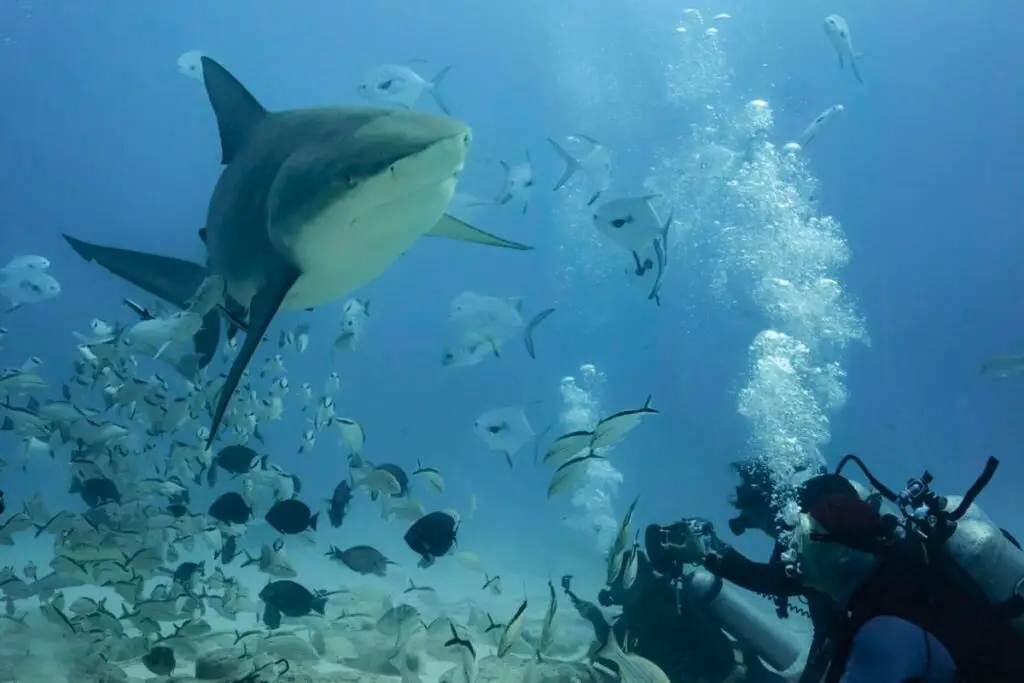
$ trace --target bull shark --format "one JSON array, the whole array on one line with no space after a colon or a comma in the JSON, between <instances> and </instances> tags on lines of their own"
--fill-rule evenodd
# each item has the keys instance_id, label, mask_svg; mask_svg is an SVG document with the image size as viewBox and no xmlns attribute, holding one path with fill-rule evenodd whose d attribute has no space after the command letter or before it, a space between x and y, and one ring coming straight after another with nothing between
<instances>
[{"instance_id":1,"label":"bull shark","mask_svg":"<svg viewBox=\"0 0 1024 683\"><path fill-rule=\"evenodd\" d=\"M207 444L212 445L237 384L277 311L308 309L338 299L376 279L421 236L428 235L518 250L532 248L483 232L445 213L464 165L473 135L463 121L408 109L345 107L268 111L219 62L202 57L203 81L219 127L223 169L210 198L206 226L200 233L207 247L209 273L223 277L230 297L248 311L249 330L229 372L216 406Z\"/></svg>"},{"instance_id":2,"label":"bull shark","mask_svg":"<svg viewBox=\"0 0 1024 683\"><path fill-rule=\"evenodd\" d=\"M79 256L87 261L96 263L113 274L137 286L147 292L182 309L187 308L188 302L206 278L207 270L204 266L177 258L89 243L64 234L64 238ZM195 350L200 368L207 366L215 356L221 337L221 315L215 309L204 317L203 326L194 338ZM244 327L244 323L230 313L231 337L236 325Z\"/></svg>"}]
</instances>

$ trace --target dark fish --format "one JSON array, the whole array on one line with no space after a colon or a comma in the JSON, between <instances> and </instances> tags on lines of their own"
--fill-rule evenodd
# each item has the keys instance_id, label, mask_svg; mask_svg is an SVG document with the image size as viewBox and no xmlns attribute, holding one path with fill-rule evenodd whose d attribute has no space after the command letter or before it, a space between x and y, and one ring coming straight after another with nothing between
<instances>
[{"instance_id":1,"label":"dark fish","mask_svg":"<svg viewBox=\"0 0 1024 683\"><path fill-rule=\"evenodd\" d=\"M431 566L437 558L449 553L455 544L459 521L451 513L439 511L429 513L412 524L404 537L406 543L415 552L422 557L417 566L424 568Z\"/></svg>"},{"instance_id":2,"label":"dark fish","mask_svg":"<svg viewBox=\"0 0 1024 683\"><path fill-rule=\"evenodd\" d=\"M227 492L218 497L211 505L208 511L209 515L218 521L225 523L243 524L249 521L251 514L251 510L242 495L236 492Z\"/></svg>"},{"instance_id":3,"label":"dark fish","mask_svg":"<svg viewBox=\"0 0 1024 683\"><path fill-rule=\"evenodd\" d=\"M347 513L348 506L352 498L352 490L348 480L342 480L335 488L332 496L329 502L328 515L331 525L334 529L340 527Z\"/></svg>"},{"instance_id":4,"label":"dark fish","mask_svg":"<svg viewBox=\"0 0 1024 683\"><path fill-rule=\"evenodd\" d=\"M207 484L212 487L216 484L218 468L235 475L245 474L250 471L253 464L259 457L253 449L243 445L232 445L221 449L215 457L207 473Z\"/></svg>"},{"instance_id":5,"label":"dark fish","mask_svg":"<svg viewBox=\"0 0 1024 683\"><path fill-rule=\"evenodd\" d=\"M175 503L169 505L165 508L167 512L176 518L180 518L188 513L188 508L183 504L179 503Z\"/></svg>"},{"instance_id":6,"label":"dark fish","mask_svg":"<svg viewBox=\"0 0 1024 683\"><path fill-rule=\"evenodd\" d=\"M331 559L340 562L352 570L360 574L370 574L383 577L387 572L387 566L395 563L388 559L380 551L370 546L361 545L351 547L343 551L332 545L325 555Z\"/></svg>"},{"instance_id":7,"label":"dark fish","mask_svg":"<svg viewBox=\"0 0 1024 683\"><path fill-rule=\"evenodd\" d=\"M176 660L172 649L164 646L154 646L143 656L141 661L150 672L158 676L169 676L176 667Z\"/></svg>"},{"instance_id":8,"label":"dark fish","mask_svg":"<svg viewBox=\"0 0 1024 683\"><path fill-rule=\"evenodd\" d=\"M263 616L263 621L268 628L277 628L280 624L282 615L295 618L305 616L313 612L323 615L328 596L324 594L314 594L299 583L289 580L277 580L266 585L259 594L260 599L264 601L265 605Z\"/></svg>"},{"instance_id":9,"label":"dark fish","mask_svg":"<svg viewBox=\"0 0 1024 683\"><path fill-rule=\"evenodd\" d=\"M193 562L182 562L175 570L172 577L172 581L183 586L188 587L191 583L194 573L195 575L198 571L201 577L205 565L205 561L197 563Z\"/></svg>"},{"instance_id":10,"label":"dark fish","mask_svg":"<svg viewBox=\"0 0 1024 683\"><path fill-rule=\"evenodd\" d=\"M265 516L266 521L278 532L284 534L298 534L308 529L316 531L318 513L312 515L308 506L297 499L280 500L272 506Z\"/></svg>"},{"instance_id":11,"label":"dark fish","mask_svg":"<svg viewBox=\"0 0 1024 683\"><path fill-rule=\"evenodd\" d=\"M392 463L385 463L375 467L375 469L386 471L394 476L400 487L400 491L391 497L407 497L409 490L409 478L404 469L397 465ZM372 492L370 496L372 500L376 501L378 497L378 492Z\"/></svg>"},{"instance_id":12,"label":"dark fish","mask_svg":"<svg viewBox=\"0 0 1024 683\"><path fill-rule=\"evenodd\" d=\"M215 555L215 559L219 558L222 563L226 565L231 563L237 554L237 540L235 536L231 535L225 535L221 549Z\"/></svg>"},{"instance_id":13,"label":"dark fish","mask_svg":"<svg viewBox=\"0 0 1024 683\"><path fill-rule=\"evenodd\" d=\"M0 491L0 514L1 514L6 510L4 495L3 491Z\"/></svg>"},{"instance_id":14,"label":"dark fish","mask_svg":"<svg viewBox=\"0 0 1024 683\"><path fill-rule=\"evenodd\" d=\"M111 479L104 477L97 477L84 480L73 477L69 493L78 493L82 499L91 509L110 502L121 502L121 496L116 484Z\"/></svg>"}]
</instances>

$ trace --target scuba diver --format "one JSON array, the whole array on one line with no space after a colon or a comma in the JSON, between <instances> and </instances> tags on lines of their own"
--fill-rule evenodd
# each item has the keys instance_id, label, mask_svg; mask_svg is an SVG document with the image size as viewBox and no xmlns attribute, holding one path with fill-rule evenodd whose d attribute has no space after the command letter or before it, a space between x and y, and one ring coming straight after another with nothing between
<instances>
[{"instance_id":1,"label":"scuba diver","mask_svg":"<svg viewBox=\"0 0 1024 683\"><path fill-rule=\"evenodd\" d=\"M659 574L644 552L638 549L636 579L626 588L623 571L598 595L601 606L621 605L622 613L611 627L625 648L657 664L674 683L698 680L719 683L730 681L745 681L749 683L781 683L785 679L764 666L762 659L778 670L784 670L796 664L801 652L800 644L780 624L755 607L733 587L724 584L706 571L688 572L684 581L676 581L677 576Z\"/></svg>"},{"instance_id":2,"label":"scuba diver","mask_svg":"<svg viewBox=\"0 0 1024 683\"><path fill-rule=\"evenodd\" d=\"M961 499L937 495L930 489L931 474L912 480L897 494L878 481L855 455L845 457L834 474L813 476L798 490L799 514L787 535L786 548L769 564L747 563L745 572L735 573L739 555L716 538L710 524L692 518L648 533L669 569L694 562L712 572L729 573L760 588L772 583L778 594L820 594L842 608L809 654L808 667L820 674L823 659L827 668L825 683L1005 683L1024 680L1024 553L1010 534L992 524L972 502L992 477L999 461L990 459L982 475ZM871 494L839 474L848 461L858 464L875 490ZM881 497L893 503L902 515L881 513Z\"/></svg>"},{"instance_id":3,"label":"scuba diver","mask_svg":"<svg viewBox=\"0 0 1024 683\"><path fill-rule=\"evenodd\" d=\"M696 518L688 518L666 527L650 524L645 533L645 547L656 571L667 577L679 576L684 569L680 554L670 549L683 543L677 537L687 538L697 528L713 547L715 553L709 553L703 566L714 575L752 592L774 599L777 617L787 619L791 609L803 613L810 619L813 630L810 651L819 654L817 661L807 661L798 683L820 682L828 663L825 633L839 615L839 606L827 595L801 584L787 574L781 557L787 546L779 539L787 529L779 522L782 516L769 467L759 459L749 459L731 464L741 480L729 502L739 514L728 522L730 530L738 536L751 529L760 531L776 541L768 563L753 562L717 538L710 523ZM812 472L803 472L804 476L813 475L801 490L804 501L825 495L835 488L850 485L845 478L820 477L826 473L823 466ZM807 608L790 606L790 598L802 598Z\"/></svg>"}]
</instances>

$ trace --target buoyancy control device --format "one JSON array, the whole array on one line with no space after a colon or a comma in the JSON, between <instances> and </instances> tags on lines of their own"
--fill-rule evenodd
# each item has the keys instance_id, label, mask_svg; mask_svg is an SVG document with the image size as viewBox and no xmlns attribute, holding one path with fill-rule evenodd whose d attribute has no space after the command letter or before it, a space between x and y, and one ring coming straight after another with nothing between
<instances>
[{"instance_id":1,"label":"buoyancy control device","mask_svg":"<svg viewBox=\"0 0 1024 683\"><path fill-rule=\"evenodd\" d=\"M895 492L879 481L858 457L847 454L834 471L839 475L848 462L853 462L860 468L874 489L898 508L904 519L903 527L909 533L919 534L930 554L944 557L960 569L959 573L994 605L1018 635L1024 637L1024 552L1011 535L994 524L974 501L991 479L1000 461L990 457L981 475L963 496L945 496L935 493L931 487L933 476L927 471L919 478L911 478L900 492Z\"/></svg>"}]
</instances>

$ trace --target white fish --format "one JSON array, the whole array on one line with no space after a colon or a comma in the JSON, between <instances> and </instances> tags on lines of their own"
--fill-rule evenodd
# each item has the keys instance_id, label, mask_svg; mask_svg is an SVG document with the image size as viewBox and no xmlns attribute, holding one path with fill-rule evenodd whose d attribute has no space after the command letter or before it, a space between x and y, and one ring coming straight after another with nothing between
<instances>
[{"instance_id":1,"label":"white fish","mask_svg":"<svg viewBox=\"0 0 1024 683\"><path fill-rule=\"evenodd\" d=\"M326 395L331 395L338 392L340 388L340 375L336 372L329 373L330 374L325 382L324 393Z\"/></svg>"},{"instance_id":2,"label":"white fish","mask_svg":"<svg viewBox=\"0 0 1024 683\"><path fill-rule=\"evenodd\" d=\"M304 411L308 408L312 398L312 389L310 383L304 383L299 387L298 395Z\"/></svg>"},{"instance_id":3,"label":"white fish","mask_svg":"<svg viewBox=\"0 0 1024 683\"><path fill-rule=\"evenodd\" d=\"M804 131L799 140L800 146L805 146L811 141L825 128L829 125L845 111L843 105L836 104L829 107L816 117L807 127Z\"/></svg>"},{"instance_id":4,"label":"white fish","mask_svg":"<svg viewBox=\"0 0 1024 683\"><path fill-rule=\"evenodd\" d=\"M365 487L371 494L387 497L401 493L401 485L392 473L384 469L369 467L360 469L353 468L351 475L353 487Z\"/></svg>"},{"instance_id":5,"label":"white fish","mask_svg":"<svg viewBox=\"0 0 1024 683\"><path fill-rule=\"evenodd\" d=\"M537 327L554 312L554 308L542 310L527 322L523 316L523 300L517 297L505 299L467 291L459 294L452 301L449 308L449 319L453 326L454 341L446 346L442 354L442 365L454 367L474 366L489 355L498 356L506 341L520 335L531 358L536 358L533 335Z\"/></svg>"},{"instance_id":6,"label":"white fish","mask_svg":"<svg viewBox=\"0 0 1024 683\"><path fill-rule=\"evenodd\" d=\"M335 403L333 398L329 396L323 396L317 408L313 421L314 429L318 432L330 424L334 417Z\"/></svg>"},{"instance_id":7,"label":"white fish","mask_svg":"<svg viewBox=\"0 0 1024 683\"><path fill-rule=\"evenodd\" d=\"M504 205L514 200L523 202L522 214L526 213L533 184L532 167L529 152L527 152L525 161L512 167L505 161L500 162L505 172L505 177L502 188L494 200L498 205Z\"/></svg>"},{"instance_id":8,"label":"white fish","mask_svg":"<svg viewBox=\"0 0 1024 683\"><path fill-rule=\"evenodd\" d=\"M212 275L206 277L188 302L187 311L204 316L216 307L222 306L225 302L226 284L224 278L218 275Z\"/></svg>"},{"instance_id":9,"label":"white fish","mask_svg":"<svg viewBox=\"0 0 1024 683\"><path fill-rule=\"evenodd\" d=\"M837 14L830 14L824 20L824 29L827 36L837 53L840 67L844 67L848 59L854 76L859 83L863 82L858 66L858 61L863 55L856 52L853 44L849 26L845 18Z\"/></svg>"},{"instance_id":10,"label":"white fish","mask_svg":"<svg viewBox=\"0 0 1024 683\"><path fill-rule=\"evenodd\" d=\"M510 468L514 467L512 457L521 450L523 446L533 439L534 433L527 419L524 408L520 406L509 407L492 409L484 412L476 420L474 424L474 433L484 441L491 450L496 450L503 453Z\"/></svg>"},{"instance_id":11,"label":"white fish","mask_svg":"<svg viewBox=\"0 0 1024 683\"><path fill-rule=\"evenodd\" d=\"M639 531L636 531L633 546L626 556L622 571L622 584L624 589L628 591L634 584L637 578L638 571L639 537Z\"/></svg>"},{"instance_id":12,"label":"white fish","mask_svg":"<svg viewBox=\"0 0 1024 683\"><path fill-rule=\"evenodd\" d=\"M547 497L550 499L563 492L568 490L578 484L592 462L605 459L601 456L591 453L589 454L575 457L562 464L553 474L548 490Z\"/></svg>"},{"instance_id":13,"label":"white fish","mask_svg":"<svg viewBox=\"0 0 1024 683\"><path fill-rule=\"evenodd\" d=\"M90 335L85 335L73 331L72 334L75 338L84 344L89 345L108 343L116 337L117 331L117 327L97 318L94 318L90 323Z\"/></svg>"},{"instance_id":14,"label":"white fish","mask_svg":"<svg viewBox=\"0 0 1024 683\"><path fill-rule=\"evenodd\" d=\"M309 325L300 325L296 327L295 336L295 347L300 354L305 352L308 348L310 341Z\"/></svg>"},{"instance_id":15,"label":"white fish","mask_svg":"<svg viewBox=\"0 0 1024 683\"><path fill-rule=\"evenodd\" d=\"M614 242L631 252L641 253L662 236L665 224L660 218L650 202L660 195L648 195L644 196L612 200L604 203L597 207L592 217L596 228Z\"/></svg>"},{"instance_id":16,"label":"white fish","mask_svg":"<svg viewBox=\"0 0 1024 683\"><path fill-rule=\"evenodd\" d=\"M354 351L365 330L369 313L370 301L353 298L346 301L343 307L341 326L341 331L334 343L335 348L340 348L345 350Z\"/></svg>"},{"instance_id":17,"label":"white fish","mask_svg":"<svg viewBox=\"0 0 1024 683\"><path fill-rule=\"evenodd\" d=\"M512 617L507 623L502 631L497 648L497 656L500 658L506 655L518 641L522 635L525 624L525 611L527 607L527 600L524 600L520 605Z\"/></svg>"},{"instance_id":18,"label":"white fish","mask_svg":"<svg viewBox=\"0 0 1024 683\"><path fill-rule=\"evenodd\" d=\"M731 19L731 15L727 13L721 13L714 16L712 20L721 21Z\"/></svg>"},{"instance_id":19,"label":"white fish","mask_svg":"<svg viewBox=\"0 0 1024 683\"><path fill-rule=\"evenodd\" d=\"M361 424L353 419L336 417L331 421L337 430L340 444L350 451L350 453L359 454L362 450L365 444L365 433Z\"/></svg>"},{"instance_id":20,"label":"white fish","mask_svg":"<svg viewBox=\"0 0 1024 683\"><path fill-rule=\"evenodd\" d=\"M424 467L418 458L417 461L417 469L413 472L413 476L419 476L423 478L429 487L438 493L444 493L445 487L445 481L440 471L431 467Z\"/></svg>"},{"instance_id":21,"label":"white fish","mask_svg":"<svg viewBox=\"0 0 1024 683\"><path fill-rule=\"evenodd\" d=\"M447 66L441 69L432 80L427 80L407 66L391 64L375 66L365 73L357 87L359 95L376 103L396 105L408 108L412 108L425 92L429 92L440 109L446 114L451 113L441 97L438 88L452 66Z\"/></svg>"},{"instance_id":22,"label":"white fish","mask_svg":"<svg viewBox=\"0 0 1024 683\"><path fill-rule=\"evenodd\" d=\"M315 447L317 432L313 429L308 429L304 431L300 444L299 451L299 455L303 455L311 451Z\"/></svg>"},{"instance_id":23,"label":"white fish","mask_svg":"<svg viewBox=\"0 0 1024 683\"><path fill-rule=\"evenodd\" d=\"M268 375L274 375L284 372L284 367L283 356L280 354L275 354L267 358L259 377L264 377Z\"/></svg>"},{"instance_id":24,"label":"white fish","mask_svg":"<svg viewBox=\"0 0 1024 683\"><path fill-rule=\"evenodd\" d=\"M581 141L590 148L577 158L551 138L546 138L565 163L565 170L553 189L556 191L567 185L576 173L582 171L586 177L592 193L587 205L593 205L603 193L608 190L611 184L612 162L609 150L596 139L580 134L569 136L570 140Z\"/></svg>"},{"instance_id":25,"label":"white fish","mask_svg":"<svg viewBox=\"0 0 1024 683\"><path fill-rule=\"evenodd\" d=\"M470 551L460 550L453 554L454 559L467 570L477 572L486 575L486 568L482 560L477 554Z\"/></svg>"},{"instance_id":26,"label":"white fish","mask_svg":"<svg viewBox=\"0 0 1024 683\"><path fill-rule=\"evenodd\" d=\"M651 396L649 396L641 408L622 411L613 414L601 419L593 431L593 436L590 446L591 450L597 450L618 442L641 423L645 417L660 413L655 409L651 408Z\"/></svg>"},{"instance_id":27,"label":"white fish","mask_svg":"<svg viewBox=\"0 0 1024 683\"><path fill-rule=\"evenodd\" d=\"M653 300L660 307L660 294L668 264L668 237L673 221L673 214L670 214L664 225L661 236L657 238L642 252L632 252L632 264L625 271L630 283L644 290L647 294L648 300Z\"/></svg>"},{"instance_id":28,"label":"white fish","mask_svg":"<svg viewBox=\"0 0 1024 683\"><path fill-rule=\"evenodd\" d=\"M1024 371L1024 353L1019 354L1008 354L993 356L984 362L980 370L980 374L1001 378L1005 378Z\"/></svg>"},{"instance_id":29,"label":"white fish","mask_svg":"<svg viewBox=\"0 0 1024 683\"><path fill-rule=\"evenodd\" d=\"M61 293L61 286L55 278L42 270L30 269L24 269L11 272L0 284L0 294L9 301L9 306L6 311L11 312L25 305L37 304L55 297Z\"/></svg>"},{"instance_id":30,"label":"white fish","mask_svg":"<svg viewBox=\"0 0 1024 683\"><path fill-rule=\"evenodd\" d=\"M138 321L121 335L121 341L134 349L157 358L170 346L188 341L199 331L203 323L203 316L198 313L180 311L167 316Z\"/></svg>"},{"instance_id":31,"label":"white fish","mask_svg":"<svg viewBox=\"0 0 1024 683\"><path fill-rule=\"evenodd\" d=\"M448 625L451 633L451 638L444 643L445 648L457 648L460 655L460 666L458 672L460 675L451 683L475 683L478 671L478 667L475 648L469 640L460 636L453 623L449 621Z\"/></svg>"},{"instance_id":32,"label":"white fish","mask_svg":"<svg viewBox=\"0 0 1024 683\"><path fill-rule=\"evenodd\" d=\"M294 332L291 330L286 330L282 329L280 333L278 343L278 348L282 349L293 346L295 343Z\"/></svg>"},{"instance_id":33,"label":"white fish","mask_svg":"<svg viewBox=\"0 0 1024 683\"><path fill-rule=\"evenodd\" d=\"M191 50L180 55L177 60L177 65L179 73L201 82L204 81L203 71L201 61L204 54L199 50Z\"/></svg>"},{"instance_id":34,"label":"white fish","mask_svg":"<svg viewBox=\"0 0 1024 683\"><path fill-rule=\"evenodd\" d=\"M3 268L0 268L0 274L7 277L14 276L25 271L44 271L48 270L51 264L47 258L37 255L22 255L13 257Z\"/></svg>"},{"instance_id":35,"label":"white fish","mask_svg":"<svg viewBox=\"0 0 1024 683\"><path fill-rule=\"evenodd\" d=\"M589 451L593 436L591 431L580 430L564 434L553 442L547 450L542 460L543 463L548 464L560 465L575 457L585 451Z\"/></svg>"}]
</instances>

